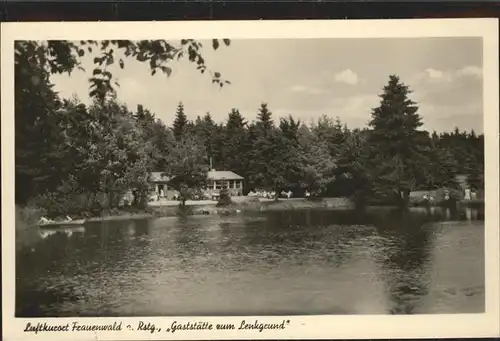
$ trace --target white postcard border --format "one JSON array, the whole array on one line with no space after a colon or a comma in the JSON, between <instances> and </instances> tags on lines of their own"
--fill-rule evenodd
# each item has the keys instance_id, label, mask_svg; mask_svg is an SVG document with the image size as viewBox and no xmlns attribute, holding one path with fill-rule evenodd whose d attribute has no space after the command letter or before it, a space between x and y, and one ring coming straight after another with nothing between
<instances>
[{"instance_id":1,"label":"white postcard border","mask_svg":"<svg viewBox=\"0 0 500 341\"><path fill-rule=\"evenodd\" d=\"M476 337L500 336L499 293L499 137L498 28L496 19L413 19L407 20L294 21L156 22L112 22L2 23L1 34L1 43L2 177L2 257L3 274L2 299L3 338L8 341L15 340L71 340L210 339L300 339L327 338L399 338ZM467 37L483 37L483 63L486 200L485 250L486 256L486 314L421 315L405 316L366 315L346 316L218 317L62 318L26 319L14 318L15 282L14 128L14 61L13 40L36 40L59 39L79 40L126 39L171 39L192 38L201 39L224 38L236 39L315 38L360 38ZM256 319L265 323L279 323L283 320L290 320L285 329L259 332L254 330L213 331L180 331L173 333L162 332L154 334L127 330L127 324L135 328L139 321L151 322L165 330L175 321L179 323L202 321L214 323L233 323L238 326L241 320L252 321ZM123 330L119 332L45 332L36 334L23 332L27 323L42 323L64 325L75 321L81 324L105 324L122 321Z\"/></svg>"}]
</instances>

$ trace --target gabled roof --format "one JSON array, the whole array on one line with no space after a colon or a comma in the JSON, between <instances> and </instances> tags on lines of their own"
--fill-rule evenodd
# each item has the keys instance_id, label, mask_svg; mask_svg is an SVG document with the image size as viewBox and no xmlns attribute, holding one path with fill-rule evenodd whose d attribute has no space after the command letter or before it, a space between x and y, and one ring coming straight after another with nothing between
<instances>
[{"instance_id":1,"label":"gabled roof","mask_svg":"<svg viewBox=\"0 0 500 341\"><path fill-rule=\"evenodd\" d=\"M229 171L209 171L207 175L208 179L213 180L242 180L245 179L241 176L233 172Z\"/></svg>"},{"instance_id":2,"label":"gabled roof","mask_svg":"<svg viewBox=\"0 0 500 341\"><path fill-rule=\"evenodd\" d=\"M207 174L207 178L210 180L242 180L245 179L241 176L233 172L229 171L209 171ZM151 172L150 174L149 181L154 182L168 182L172 180L172 178L167 176L162 176L163 172Z\"/></svg>"}]
</instances>

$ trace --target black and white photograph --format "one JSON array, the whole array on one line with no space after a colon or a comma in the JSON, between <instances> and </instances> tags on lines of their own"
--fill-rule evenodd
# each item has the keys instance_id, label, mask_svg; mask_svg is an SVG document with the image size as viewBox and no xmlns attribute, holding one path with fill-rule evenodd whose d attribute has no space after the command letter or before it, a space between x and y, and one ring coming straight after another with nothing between
<instances>
[{"instance_id":1,"label":"black and white photograph","mask_svg":"<svg viewBox=\"0 0 500 341\"><path fill-rule=\"evenodd\" d=\"M186 36L168 34L168 29L144 27L140 35L122 22L111 35L111 24L93 24L86 33L54 24L45 31L42 24L31 24L23 34L14 25L2 27L11 31L12 46L2 49L2 72L6 68L11 86L2 88L2 130L2 183L10 185L8 194L3 190L3 208L10 210L10 221L3 223L4 294L9 286L10 319L17 320L19 338L93 338L96 330L101 338L195 338L210 318L220 318L207 338L253 331L249 336L282 335L313 325L297 320L319 316L331 318L382 316L387 323L398 316L431 318L470 316L485 322L467 326L472 330L498 330L498 259L498 32L487 20L463 20L453 35L453 20L436 25L445 32L420 36L400 21L402 34L394 35L399 26L386 24L378 35L367 24L350 23L353 30L363 27L357 36L343 22L342 31L320 27L316 37L313 23L304 24L312 33L301 36L277 24L274 32L267 23L239 37L237 26L211 30L188 29ZM87 320L106 326L88 330ZM149 316L166 323L148 323ZM13 272L6 272L5 262L10 262Z\"/></svg>"}]
</instances>

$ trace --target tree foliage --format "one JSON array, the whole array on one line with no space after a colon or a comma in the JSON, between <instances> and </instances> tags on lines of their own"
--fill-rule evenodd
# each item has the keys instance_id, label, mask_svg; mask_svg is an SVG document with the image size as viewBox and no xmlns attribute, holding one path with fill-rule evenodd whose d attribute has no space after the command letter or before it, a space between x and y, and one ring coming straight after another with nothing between
<instances>
[{"instance_id":1,"label":"tree foliage","mask_svg":"<svg viewBox=\"0 0 500 341\"><path fill-rule=\"evenodd\" d=\"M372 110L369 128L349 130L341 120L322 116L314 123L307 125L291 117L274 117L270 106L262 102L253 121L248 122L236 107L230 110L224 122L215 122L210 112L191 121L182 103L178 105L173 125L168 127L152 112L140 104L133 111L118 100L111 86L112 75L107 73L107 67L114 63L125 66L118 54L148 63L152 74L159 70L170 75L169 62L177 58L188 58L203 74L207 69L200 53L201 44L191 40L184 40L177 44L160 41L130 42L126 41L76 42L60 41L38 42L16 42L15 86L16 202L24 205L31 202L48 209L51 214L78 214L85 211L97 212L122 206L124 194L130 193L136 206L145 207L151 191L148 174L157 170L171 179L171 185L180 193L182 205L204 187L208 168L232 171L244 177L244 190L262 190L275 192L277 196L283 191L290 191L301 196L306 190L318 196L348 196L361 203L380 198L407 196L413 190L457 187L455 176L461 174L468 175L468 185L477 190L484 188L484 137L473 132L454 131L440 134L423 132L417 105L409 98L411 91L397 76L391 76L381 95L380 105ZM86 107L78 98L60 98L50 81L50 74L71 72L80 67L80 60L86 53L97 53L89 89L95 101ZM214 41L212 48L219 48L219 42ZM218 73L211 74L222 82Z\"/></svg>"},{"instance_id":2,"label":"tree foliage","mask_svg":"<svg viewBox=\"0 0 500 341\"><path fill-rule=\"evenodd\" d=\"M166 162L167 166L164 174L171 179L171 185L180 192L181 202L183 206L186 200L191 199L198 190L204 187L206 180L206 175L209 169L206 159L206 149L194 137L185 137L181 140L176 140L171 147L168 154L166 156L167 160Z\"/></svg>"},{"instance_id":3,"label":"tree foliage","mask_svg":"<svg viewBox=\"0 0 500 341\"><path fill-rule=\"evenodd\" d=\"M189 127L189 123L187 117L187 116L184 111L184 107L182 103L182 102L178 104L177 111L176 110L175 119L173 125L173 132L175 139L179 141L183 139L187 133L187 131Z\"/></svg>"},{"instance_id":4,"label":"tree foliage","mask_svg":"<svg viewBox=\"0 0 500 341\"><path fill-rule=\"evenodd\" d=\"M328 185L335 180L335 171L337 167L335 159L331 157L327 141L322 139L304 126L301 130L300 142L302 161L302 179L301 183L302 187L318 195L325 194L328 188Z\"/></svg>"},{"instance_id":5,"label":"tree foliage","mask_svg":"<svg viewBox=\"0 0 500 341\"><path fill-rule=\"evenodd\" d=\"M171 65L173 61L185 58L195 65L198 70L202 73L209 71L201 52L203 46L201 42L191 39L184 39L179 42L172 42L164 40L142 40L138 41L122 40L107 40L97 41L93 40L79 41L53 40L41 42L37 41L15 41L15 62L21 73L31 76L31 81L36 83L44 80L38 74L42 69L45 74L57 74L66 73L70 74L76 69L83 70L80 59L87 54L93 55L94 68L91 73L89 92L90 96L103 102L109 94L113 94L118 83L113 81L113 74L108 70L110 66L116 63L123 69L127 58L131 58L144 63L148 64L151 75L161 72L170 77L172 70ZM225 84L230 82L222 79L220 72L211 72L212 82L222 87ZM211 44L214 50L218 49L220 45L219 40L214 39ZM230 46L230 40L223 38L223 45Z\"/></svg>"},{"instance_id":6,"label":"tree foliage","mask_svg":"<svg viewBox=\"0 0 500 341\"><path fill-rule=\"evenodd\" d=\"M401 198L408 200L410 191L416 189L419 181L423 176L420 172L425 164L429 162L426 148L427 140L424 131L418 130L423 124L416 105L409 97L411 91L397 76L391 75L388 84L384 87L379 107L372 110L372 120L368 123L372 129L369 136L369 144L372 150L370 157L373 164L374 177L372 178L374 191L380 196Z\"/></svg>"}]
</instances>

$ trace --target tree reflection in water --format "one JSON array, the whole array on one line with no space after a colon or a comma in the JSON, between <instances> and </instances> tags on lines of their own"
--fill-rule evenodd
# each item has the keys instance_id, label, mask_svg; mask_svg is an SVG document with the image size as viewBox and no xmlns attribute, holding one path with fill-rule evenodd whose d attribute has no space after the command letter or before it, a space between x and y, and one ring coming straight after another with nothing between
<instances>
[{"instance_id":1,"label":"tree reflection in water","mask_svg":"<svg viewBox=\"0 0 500 341\"><path fill-rule=\"evenodd\" d=\"M406 210L395 209L388 211L384 211L374 214L374 222L378 235L375 259L381 266L384 279L386 283L391 304L390 314L409 314L416 313L422 297L428 295L428 270L434 235L429 223L435 219L439 219L439 215L434 215L428 211L418 212Z\"/></svg>"},{"instance_id":2,"label":"tree reflection in water","mask_svg":"<svg viewBox=\"0 0 500 341\"><path fill-rule=\"evenodd\" d=\"M481 219L481 214L474 210L458 212L445 211L436 208L409 211L378 209L364 211L294 210L225 216L175 217L150 220L131 220L87 224L83 233L58 233L43 238L32 253L29 249L19 249L16 260L16 316L130 316L135 311L148 316L159 314L244 314L247 308L253 315L276 314L319 314L335 312L369 314L379 313L408 314L449 311L469 312L482 305L479 294L464 302L460 295L442 297L442 287L455 287L467 293L474 288L484 288L481 272L477 271L466 278L461 274L463 266L448 266L462 250L459 245L472 239L482 240L482 222L455 221ZM484 253L481 246L470 245L463 259L471 268L481 264L477 259ZM441 300L439 304L432 302L436 297ZM220 294L227 298L219 301Z\"/></svg>"}]
</instances>

